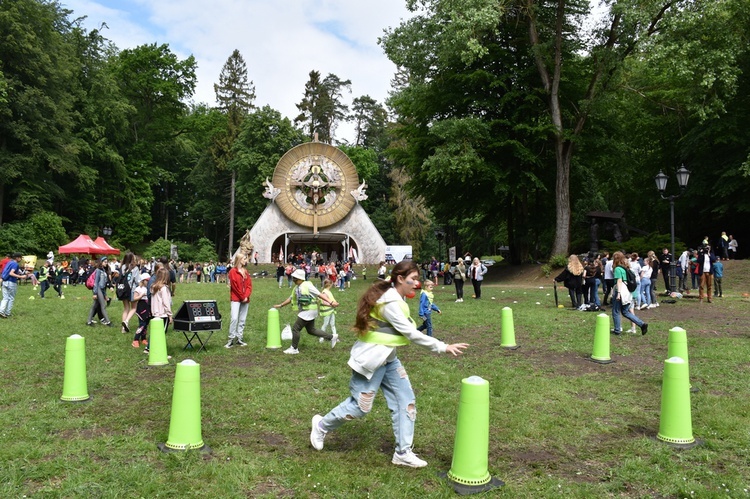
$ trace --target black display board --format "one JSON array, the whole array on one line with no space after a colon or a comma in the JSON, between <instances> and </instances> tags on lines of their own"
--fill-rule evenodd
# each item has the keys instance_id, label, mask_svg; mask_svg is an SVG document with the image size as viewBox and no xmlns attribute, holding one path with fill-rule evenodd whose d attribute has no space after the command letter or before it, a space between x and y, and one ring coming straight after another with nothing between
<instances>
[{"instance_id":1,"label":"black display board","mask_svg":"<svg viewBox=\"0 0 750 499\"><path fill-rule=\"evenodd\" d=\"M221 329L221 315L215 300L189 300L183 302L182 306L173 318L173 326L175 330L186 331L213 331Z\"/></svg>"}]
</instances>

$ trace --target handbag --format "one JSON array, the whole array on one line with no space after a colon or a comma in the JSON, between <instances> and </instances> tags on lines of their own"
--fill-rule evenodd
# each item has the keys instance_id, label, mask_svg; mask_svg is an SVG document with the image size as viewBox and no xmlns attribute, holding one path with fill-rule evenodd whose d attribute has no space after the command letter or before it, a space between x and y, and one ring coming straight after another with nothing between
<instances>
[{"instance_id":1,"label":"handbag","mask_svg":"<svg viewBox=\"0 0 750 499\"><path fill-rule=\"evenodd\" d=\"M290 324L286 324L281 333L281 340L292 340L293 337L291 328Z\"/></svg>"}]
</instances>

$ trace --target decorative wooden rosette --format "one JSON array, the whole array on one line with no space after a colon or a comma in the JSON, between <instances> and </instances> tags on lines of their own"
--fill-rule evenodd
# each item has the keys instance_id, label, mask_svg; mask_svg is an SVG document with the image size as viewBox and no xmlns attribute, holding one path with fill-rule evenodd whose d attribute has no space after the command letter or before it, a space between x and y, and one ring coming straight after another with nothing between
<instances>
[{"instance_id":1,"label":"decorative wooden rosette","mask_svg":"<svg viewBox=\"0 0 750 499\"><path fill-rule=\"evenodd\" d=\"M333 146L319 142L310 142L293 147L280 159L275 168L273 176L273 185L282 189L281 193L276 197L275 202L283 213L291 220L300 225L313 228L316 234L319 227L326 227L336 223L346 216L356 203L351 191L357 188L359 181L355 166L346 154Z\"/></svg>"}]
</instances>

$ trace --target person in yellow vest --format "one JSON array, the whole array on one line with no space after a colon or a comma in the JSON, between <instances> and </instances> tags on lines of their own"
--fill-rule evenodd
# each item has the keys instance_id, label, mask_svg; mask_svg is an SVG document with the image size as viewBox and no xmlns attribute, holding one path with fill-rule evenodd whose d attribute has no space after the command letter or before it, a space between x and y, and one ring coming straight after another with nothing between
<instances>
[{"instance_id":1,"label":"person in yellow vest","mask_svg":"<svg viewBox=\"0 0 750 499\"><path fill-rule=\"evenodd\" d=\"M376 393L381 388L391 413L393 429L396 439L392 464L418 468L426 466L427 462L418 457L412 450L416 413L415 395L408 376L396 354L397 347L415 343L437 353L449 353L457 357L470 345L464 343L448 344L419 332L410 316L409 307L404 298L414 296L418 283L419 270L415 262L404 260L394 266L389 279L376 281L359 300L355 326L358 338L351 350L348 364L353 371L349 386L351 395L324 416L316 414L312 419L311 444L315 450L322 450L327 433L338 428L348 421L363 417L371 411Z\"/></svg>"},{"instance_id":2,"label":"person in yellow vest","mask_svg":"<svg viewBox=\"0 0 750 499\"><path fill-rule=\"evenodd\" d=\"M281 308L295 301L299 311L297 319L292 327L292 345L283 352L286 354L299 354L298 349L301 329L305 328L308 334L326 339L331 341L331 347L334 348L338 340L338 334L329 334L319 329L315 328L315 320L318 315L318 298L323 305L335 307L334 303L321 294L310 281L306 281L306 275L304 269L297 269L292 272L291 276L295 285L290 296L280 304L274 305L274 308Z\"/></svg>"},{"instance_id":3,"label":"person in yellow vest","mask_svg":"<svg viewBox=\"0 0 750 499\"><path fill-rule=\"evenodd\" d=\"M332 334L337 335L335 320L336 314L335 306L337 308L339 304L335 299L331 291L333 283L330 279L325 279L323 283L323 289L318 300L319 300L319 314L323 319L322 331L326 332L330 324ZM327 305L323 303L322 298L325 298L328 303L332 305ZM321 343L325 340L323 336L318 339Z\"/></svg>"}]
</instances>

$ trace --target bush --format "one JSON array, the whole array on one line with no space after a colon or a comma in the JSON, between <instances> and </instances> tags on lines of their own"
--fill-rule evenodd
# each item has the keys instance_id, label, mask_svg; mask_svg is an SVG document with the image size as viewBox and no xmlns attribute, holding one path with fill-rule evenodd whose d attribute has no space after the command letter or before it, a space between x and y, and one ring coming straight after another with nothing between
<instances>
[{"instance_id":1,"label":"bush","mask_svg":"<svg viewBox=\"0 0 750 499\"><path fill-rule=\"evenodd\" d=\"M68 242L68 237L63 226L63 219L52 212L39 212L23 222L4 224L0 233L0 253L5 254L15 252L20 252L26 255L45 255L50 251L57 252L59 246Z\"/></svg>"},{"instance_id":2,"label":"bush","mask_svg":"<svg viewBox=\"0 0 750 499\"><path fill-rule=\"evenodd\" d=\"M668 234L652 233L645 236L634 237L625 242L619 243L615 241L601 241L602 252L607 251L611 254L615 251L636 252L641 256L646 256L649 251L654 251L658 256L663 248L669 248L671 252L671 236ZM675 245L676 251L678 256L686 246L681 240L675 239Z\"/></svg>"}]
</instances>

